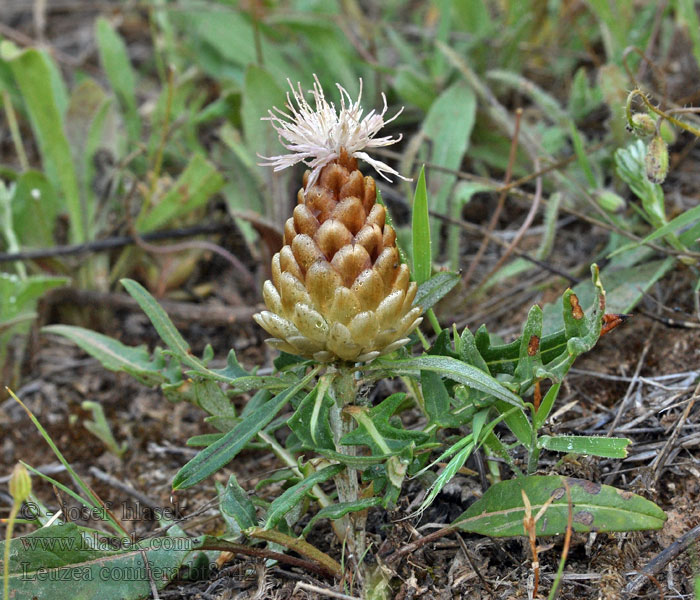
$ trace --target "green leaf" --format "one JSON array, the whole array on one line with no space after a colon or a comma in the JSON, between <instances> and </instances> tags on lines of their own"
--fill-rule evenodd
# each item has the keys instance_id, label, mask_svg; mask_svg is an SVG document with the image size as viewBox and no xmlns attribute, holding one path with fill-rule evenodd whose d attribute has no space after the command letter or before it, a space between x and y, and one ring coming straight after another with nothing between
<instances>
[{"instance_id":1,"label":"green leaf","mask_svg":"<svg viewBox=\"0 0 700 600\"><path fill-rule=\"evenodd\" d=\"M458 273L446 271L441 271L419 284L413 304L415 306L419 306L425 311L431 308L444 297L459 283L461 278Z\"/></svg>"},{"instance_id":2,"label":"green leaf","mask_svg":"<svg viewBox=\"0 0 700 600\"><path fill-rule=\"evenodd\" d=\"M614 438L595 436L559 436L553 437L545 435L538 438L538 445L542 448L558 452L562 452L597 456L611 458L627 458L627 447L632 441L626 438Z\"/></svg>"},{"instance_id":3,"label":"green leaf","mask_svg":"<svg viewBox=\"0 0 700 600\"><path fill-rule=\"evenodd\" d=\"M652 225L660 227L666 224L666 217L664 203L664 195L661 185L650 182L647 177L645 163L646 149L644 144L641 140L637 140L625 148L619 148L615 153L615 162L618 175L628 184L630 188L641 201L645 212Z\"/></svg>"},{"instance_id":4,"label":"green leaf","mask_svg":"<svg viewBox=\"0 0 700 600\"><path fill-rule=\"evenodd\" d=\"M330 419L329 412L335 402L326 392L327 386L319 385L303 399L295 412L289 420L288 425L306 449L321 449L336 450L330 426Z\"/></svg>"},{"instance_id":5,"label":"green leaf","mask_svg":"<svg viewBox=\"0 0 700 600\"><path fill-rule=\"evenodd\" d=\"M224 433L214 433L210 434L203 434L190 437L185 444L190 447L204 447L208 446L223 437Z\"/></svg>"},{"instance_id":6,"label":"green leaf","mask_svg":"<svg viewBox=\"0 0 700 600\"><path fill-rule=\"evenodd\" d=\"M13 274L0 272L0 322L10 319L28 311L33 311L39 298L50 289L66 285L69 280L63 277L53 277L42 275L36 275L21 279Z\"/></svg>"},{"instance_id":7,"label":"green leaf","mask_svg":"<svg viewBox=\"0 0 700 600\"><path fill-rule=\"evenodd\" d=\"M542 333L543 317L542 310L538 305L534 305L529 311L527 320L521 338L518 363L514 373L515 379L521 381L528 387L535 378L535 370L542 365L542 361L540 347L540 341L542 337ZM526 389L521 385L521 391L525 393Z\"/></svg>"},{"instance_id":8,"label":"green leaf","mask_svg":"<svg viewBox=\"0 0 700 600\"><path fill-rule=\"evenodd\" d=\"M286 490L283 494L274 500L269 507L267 518L264 529L271 529L293 508L298 504L315 485L326 481L333 478L346 468L344 465L332 465L317 471L300 482Z\"/></svg>"},{"instance_id":9,"label":"green leaf","mask_svg":"<svg viewBox=\"0 0 700 600\"><path fill-rule=\"evenodd\" d=\"M685 211L663 226L658 228L652 233L646 237L640 242L636 246L645 244L667 235L700 219L700 204Z\"/></svg>"},{"instance_id":10,"label":"green leaf","mask_svg":"<svg viewBox=\"0 0 700 600\"><path fill-rule=\"evenodd\" d=\"M358 406L353 407L351 414L358 423L358 427L341 438L341 445L366 445L370 447L375 455L380 454L387 454L399 452L415 443L420 443L427 440L429 434L419 431L407 430L400 426L400 422L395 423L390 420L406 397L404 393L397 393L389 396L376 406L370 409Z\"/></svg>"},{"instance_id":11,"label":"green leaf","mask_svg":"<svg viewBox=\"0 0 700 600\"><path fill-rule=\"evenodd\" d=\"M327 506L318 511L311 519L302 532L302 537L306 537L318 521L322 519L327 519L336 520L341 518L352 512L362 511L381 504L381 499L377 497L353 501L340 503Z\"/></svg>"},{"instance_id":12,"label":"green leaf","mask_svg":"<svg viewBox=\"0 0 700 600\"><path fill-rule=\"evenodd\" d=\"M561 383L557 383L552 385L542 400L533 420L533 426L535 430L539 430L544 424L549 415L558 395L559 390L561 386Z\"/></svg>"},{"instance_id":13,"label":"green leaf","mask_svg":"<svg viewBox=\"0 0 700 600\"><path fill-rule=\"evenodd\" d=\"M239 485L234 475L231 475L225 488L219 484L219 505L222 516L229 526L230 529L237 535L244 530L257 525L257 517L255 508L247 493Z\"/></svg>"},{"instance_id":14,"label":"green leaf","mask_svg":"<svg viewBox=\"0 0 700 600\"><path fill-rule=\"evenodd\" d=\"M412 210L412 232L413 266L412 273L415 280L420 286L430 278L432 267L431 238L425 175L425 168L423 165L416 186Z\"/></svg>"},{"instance_id":15,"label":"green leaf","mask_svg":"<svg viewBox=\"0 0 700 600\"><path fill-rule=\"evenodd\" d=\"M534 516L546 501L553 497L553 502L536 524L536 536L564 534L567 528L568 504L564 481L570 487L573 506L573 530L579 532L595 531L599 532L661 529L666 519L664 512L652 502L632 493L589 481L558 476L527 476L497 483L489 488L484 495L452 523L460 530L495 537L509 537L525 535L522 524L525 510L521 492L525 490Z\"/></svg>"},{"instance_id":16,"label":"green leaf","mask_svg":"<svg viewBox=\"0 0 700 600\"><path fill-rule=\"evenodd\" d=\"M457 171L469 146L471 134L475 123L476 111L476 95L472 88L463 81L458 81L442 92L432 105L423 122L422 130L426 137L432 142L431 163L451 171ZM433 211L444 214L449 214L448 203L452 189L456 181L456 176L448 172L431 175L430 190L430 206ZM439 239L440 223L435 220L431 229L431 237L435 240ZM459 229L452 228L453 232L447 235L459 235Z\"/></svg>"},{"instance_id":17,"label":"green leaf","mask_svg":"<svg viewBox=\"0 0 700 600\"><path fill-rule=\"evenodd\" d=\"M46 173L56 189L61 190L70 221L70 238L73 243L83 243L87 238L87 228L83 208L80 202L78 183L67 138L64 129L63 113L59 110L58 100L51 82L51 71L48 58L44 53L34 49L18 51L10 44L3 42L0 46L0 55L10 66L27 108L39 148Z\"/></svg>"},{"instance_id":18,"label":"green leaf","mask_svg":"<svg viewBox=\"0 0 700 600\"><path fill-rule=\"evenodd\" d=\"M136 98L135 74L128 56L127 48L122 38L105 18L99 17L96 22L96 40L101 64L124 112L127 132L131 141L139 140L141 127Z\"/></svg>"},{"instance_id":19,"label":"green leaf","mask_svg":"<svg viewBox=\"0 0 700 600\"><path fill-rule=\"evenodd\" d=\"M437 373L429 371L421 371L420 378L422 391L425 402L425 408L429 421L429 425L435 424L440 427L457 427L462 424L462 420L452 413L449 394L442 379Z\"/></svg>"},{"instance_id":20,"label":"green leaf","mask_svg":"<svg viewBox=\"0 0 700 600\"><path fill-rule=\"evenodd\" d=\"M175 327L165 311L145 288L136 281L122 278L121 282L129 293L136 301L148 317L163 341L178 359L196 369L207 370L202 362L193 355L188 344Z\"/></svg>"},{"instance_id":21,"label":"green leaf","mask_svg":"<svg viewBox=\"0 0 700 600\"><path fill-rule=\"evenodd\" d=\"M137 220L137 229L142 232L150 231L161 227L169 222L182 216L189 215L193 211L207 202L209 198L223 187L224 179L217 171L215 166L199 154L195 154L190 160L187 166L165 195L157 200L157 204L142 217Z\"/></svg>"},{"instance_id":22,"label":"green leaf","mask_svg":"<svg viewBox=\"0 0 700 600\"><path fill-rule=\"evenodd\" d=\"M433 371L449 379L487 393L514 406L522 408L524 404L520 398L508 390L498 381L478 368L450 357L434 356L424 356L422 357L399 360L378 360L373 363L374 368L386 368L396 375L403 374L412 374L416 371L424 370Z\"/></svg>"},{"instance_id":23,"label":"green leaf","mask_svg":"<svg viewBox=\"0 0 700 600\"><path fill-rule=\"evenodd\" d=\"M29 170L22 174L17 181L11 201L13 228L23 249L31 247L44 248L54 245L54 232L57 218L61 211L61 206L54 187L44 174L34 170Z\"/></svg>"},{"instance_id":24,"label":"green leaf","mask_svg":"<svg viewBox=\"0 0 700 600\"><path fill-rule=\"evenodd\" d=\"M125 345L117 340L91 330L76 326L64 325L51 325L42 328L43 332L60 335L70 340L99 361L106 369L117 372L122 371L128 373L145 385L154 386L170 380L164 373L165 363L162 357L152 360L148 351L145 346L134 347Z\"/></svg>"},{"instance_id":25,"label":"green leaf","mask_svg":"<svg viewBox=\"0 0 700 600\"><path fill-rule=\"evenodd\" d=\"M253 149L265 156L274 155L279 148L279 143L277 134L267 121L260 120L268 116L268 112L274 105L282 109L285 104L285 91L278 85L284 81L276 79L264 68L252 63L246 68L241 110L241 118L243 131L247 148ZM252 150L248 153L255 159L255 154ZM256 162L260 160L254 160L253 169Z\"/></svg>"},{"instance_id":26,"label":"green leaf","mask_svg":"<svg viewBox=\"0 0 700 600\"><path fill-rule=\"evenodd\" d=\"M210 476L231 461L260 430L264 428L291 399L298 392L314 377L319 368L311 372L294 386L283 391L246 417L230 431L217 441L213 443L184 465L176 475L172 484L174 490L189 488Z\"/></svg>"},{"instance_id":27,"label":"green leaf","mask_svg":"<svg viewBox=\"0 0 700 600\"><path fill-rule=\"evenodd\" d=\"M42 528L28 535L12 540L10 544L10 572L9 583L10 597L16 600L71 600L78 598L109 600L135 600L152 596L152 583L161 590L176 576L190 554L197 549L197 540L184 537L153 538L115 552L107 543L95 548L95 542L109 537L105 534L68 523ZM129 542L129 537L115 541ZM143 561L148 560L148 569Z\"/></svg>"},{"instance_id":28,"label":"green leaf","mask_svg":"<svg viewBox=\"0 0 700 600\"><path fill-rule=\"evenodd\" d=\"M197 403L200 407L211 415L230 420L236 418L236 412L234 406L218 384L211 380L199 380L194 382L194 393Z\"/></svg>"}]
</instances>

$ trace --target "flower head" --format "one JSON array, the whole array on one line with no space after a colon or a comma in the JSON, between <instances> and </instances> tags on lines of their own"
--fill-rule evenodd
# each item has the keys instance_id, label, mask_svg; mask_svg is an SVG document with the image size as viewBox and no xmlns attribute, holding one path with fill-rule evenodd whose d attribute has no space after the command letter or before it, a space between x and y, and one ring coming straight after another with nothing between
<instances>
[{"instance_id":1,"label":"flower head","mask_svg":"<svg viewBox=\"0 0 700 600\"><path fill-rule=\"evenodd\" d=\"M384 116L387 110L386 96L382 94L384 107L380 113L373 110L364 116L360 103L362 92L362 78L357 99L354 103L346 89L337 83L341 98L340 111L336 112L335 104L326 100L318 78L314 74L314 85L311 91L316 106L313 108L305 98L300 83L295 87L288 79L294 102L287 93L286 112L275 107L264 120L269 120L279 135L280 142L291 153L269 157L259 156L266 161L262 166L272 166L278 171L302 162L312 169L306 185L307 190L316 182L323 167L340 157L341 149L345 149L348 155L366 161L385 179L389 180L386 173L408 180L386 164L369 156L363 149L387 146L398 142L402 136L395 138L389 136L374 138L383 126L397 118L403 109L385 121Z\"/></svg>"}]
</instances>

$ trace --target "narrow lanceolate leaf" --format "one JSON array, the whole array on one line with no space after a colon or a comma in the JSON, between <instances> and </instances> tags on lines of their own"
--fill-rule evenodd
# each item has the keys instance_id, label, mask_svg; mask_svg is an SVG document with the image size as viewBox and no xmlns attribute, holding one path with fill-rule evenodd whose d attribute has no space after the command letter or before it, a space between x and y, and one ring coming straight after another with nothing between
<instances>
[{"instance_id":1,"label":"narrow lanceolate leaf","mask_svg":"<svg viewBox=\"0 0 700 600\"><path fill-rule=\"evenodd\" d=\"M469 386L492 395L497 398L515 406L522 408L524 404L520 398L508 390L495 379L481 370L451 357L437 356L424 356L416 358L400 360L381 360L374 363L377 368L389 369L396 374L410 374L422 370L433 371L449 379Z\"/></svg>"},{"instance_id":2,"label":"narrow lanceolate leaf","mask_svg":"<svg viewBox=\"0 0 700 600\"><path fill-rule=\"evenodd\" d=\"M141 125L138 110L135 91L136 87L134 71L130 62L126 45L121 37L105 18L99 17L96 22L96 37L100 61L113 89L124 112L127 131L131 140L139 139Z\"/></svg>"},{"instance_id":3,"label":"narrow lanceolate leaf","mask_svg":"<svg viewBox=\"0 0 700 600\"><path fill-rule=\"evenodd\" d=\"M280 393L249 415L229 432L217 441L213 443L188 462L176 475L173 481L173 490L188 488L205 479L230 462L256 434L272 420L287 402L315 376L317 369L312 371L296 385Z\"/></svg>"},{"instance_id":4,"label":"narrow lanceolate leaf","mask_svg":"<svg viewBox=\"0 0 700 600\"><path fill-rule=\"evenodd\" d=\"M273 501L269 508L267 518L265 525L265 529L271 529L291 510L296 506L315 485L331 479L345 469L345 465L332 465L315 472L315 473L288 489L280 496Z\"/></svg>"},{"instance_id":5,"label":"narrow lanceolate leaf","mask_svg":"<svg viewBox=\"0 0 700 600\"><path fill-rule=\"evenodd\" d=\"M627 447L632 441L626 438L611 438L596 436L560 436L552 437L547 435L539 437L538 441L539 447L554 451L597 456L609 458L625 458L627 455Z\"/></svg>"},{"instance_id":6,"label":"narrow lanceolate leaf","mask_svg":"<svg viewBox=\"0 0 700 600\"><path fill-rule=\"evenodd\" d=\"M448 271L442 271L434 275L419 285L413 303L414 306L419 306L426 310L431 308L451 291L457 284L460 280L460 274Z\"/></svg>"},{"instance_id":7,"label":"narrow lanceolate leaf","mask_svg":"<svg viewBox=\"0 0 700 600\"><path fill-rule=\"evenodd\" d=\"M569 506L565 484L570 488L573 516L573 530L579 532L595 531L600 532L660 529L666 520L666 514L652 502L632 493L589 481L558 476L527 476L497 483L489 488L486 493L453 523L458 529L495 537L508 537L524 535L523 520L525 513L522 494L524 490L530 502L534 514L549 500L553 499L543 516L536 522L536 534L540 536L564 534L567 528Z\"/></svg>"},{"instance_id":8,"label":"narrow lanceolate leaf","mask_svg":"<svg viewBox=\"0 0 700 600\"><path fill-rule=\"evenodd\" d=\"M429 215L424 166L421 170L417 183L413 203L412 230L413 254L413 276L416 282L420 285L430 278L432 267L432 262Z\"/></svg>"},{"instance_id":9,"label":"narrow lanceolate leaf","mask_svg":"<svg viewBox=\"0 0 700 600\"><path fill-rule=\"evenodd\" d=\"M121 282L129 294L133 297L150 320L163 341L178 359L195 368L204 368L203 363L192 355L190 347L176 328L165 311L145 288L136 281L124 278Z\"/></svg>"},{"instance_id":10,"label":"narrow lanceolate leaf","mask_svg":"<svg viewBox=\"0 0 700 600\"><path fill-rule=\"evenodd\" d=\"M117 340L93 331L81 327L65 325L52 325L42 328L42 332L53 333L66 337L96 359L106 368L113 371L125 371L147 385L157 385L164 382L167 378L162 371L165 365L161 362L151 360L148 350L143 346L136 347L126 346Z\"/></svg>"},{"instance_id":11,"label":"narrow lanceolate leaf","mask_svg":"<svg viewBox=\"0 0 700 600\"><path fill-rule=\"evenodd\" d=\"M557 383L550 388L542 400L533 420L533 426L535 430L539 430L544 424L551 411L558 394L561 384L562 383Z\"/></svg>"}]
</instances>

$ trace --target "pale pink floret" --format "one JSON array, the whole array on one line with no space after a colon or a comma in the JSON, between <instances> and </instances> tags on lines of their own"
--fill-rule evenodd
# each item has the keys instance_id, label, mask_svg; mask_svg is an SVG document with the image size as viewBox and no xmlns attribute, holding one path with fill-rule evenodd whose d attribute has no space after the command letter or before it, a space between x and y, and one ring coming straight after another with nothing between
<instances>
[{"instance_id":1,"label":"pale pink floret","mask_svg":"<svg viewBox=\"0 0 700 600\"><path fill-rule=\"evenodd\" d=\"M288 79L294 102L287 93L286 107L289 113L274 107L263 120L269 120L279 135L280 142L291 153L269 157L259 156L265 160L262 166L271 166L278 171L302 162L312 169L307 182L307 189L315 183L323 167L339 157L343 147L349 155L369 163L384 179L390 180L386 173L410 181L388 165L369 156L363 149L388 146L398 142L402 136L395 138L389 136L374 138L384 125L396 119L403 109L385 122L384 117L387 110L386 96L382 93L383 109L379 114L374 109L363 118L360 103L362 92L362 78L357 100L353 103L349 93L340 84L336 84L340 92L341 100L340 110L337 114L334 104L326 100L318 78L314 75L314 85L311 91L315 102L315 109L306 101L299 82L296 89Z\"/></svg>"}]
</instances>

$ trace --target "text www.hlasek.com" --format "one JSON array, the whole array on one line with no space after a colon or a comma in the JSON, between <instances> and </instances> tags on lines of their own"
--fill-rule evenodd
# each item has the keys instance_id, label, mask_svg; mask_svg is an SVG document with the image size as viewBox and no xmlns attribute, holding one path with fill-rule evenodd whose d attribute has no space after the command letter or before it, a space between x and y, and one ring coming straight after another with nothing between
<instances>
[{"instance_id":1,"label":"text www.hlasek.com","mask_svg":"<svg viewBox=\"0 0 700 600\"><path fill-rule=\"evenodd\" d=\"M18 538L24 550L31 551L48 551L55 552L85 550L102 550L106 551L130 549L140 549L145 546L145 550L161 550L184 551L193 550L192 539L183 537L162 537L149 539L145 545L142 541L134 541L127 537L121 538L108 537L90 533L77 538L56 536L36 537L29 536Z\"/></svg>"}]
</instances>

